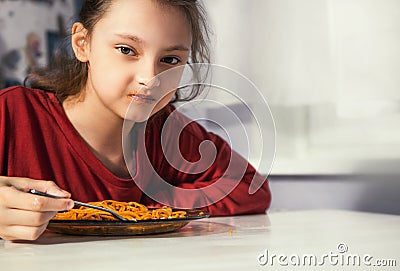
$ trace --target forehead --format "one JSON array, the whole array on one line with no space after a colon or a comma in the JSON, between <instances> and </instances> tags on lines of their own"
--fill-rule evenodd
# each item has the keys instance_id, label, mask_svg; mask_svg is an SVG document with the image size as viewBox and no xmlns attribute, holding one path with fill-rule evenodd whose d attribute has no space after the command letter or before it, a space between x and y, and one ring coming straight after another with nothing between
<instances>
[{"instance_id":1,"label":"forehead","mask_svg":"<svg viewBox=\"0 0 400 271\"><path fill-rule=\"evenodd\" d=\"M94 34L98 33L102 33L106 35L121 34L130 34L138 36L146 42L170 43L171 44L180 43L191 44L191 32L190 25L183 11L177 7L159 4L154 0L114 0L108 11L98 22L94 28Z\"/></svg>"}]
</instances>

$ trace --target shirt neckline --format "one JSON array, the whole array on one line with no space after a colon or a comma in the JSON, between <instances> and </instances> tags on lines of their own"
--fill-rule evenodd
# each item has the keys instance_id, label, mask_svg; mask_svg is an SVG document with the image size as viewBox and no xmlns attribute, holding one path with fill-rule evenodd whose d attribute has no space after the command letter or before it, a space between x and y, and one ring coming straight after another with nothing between
<instances>
[{"instance_id":1,"label":"shirt neckline","mask_svg":"<svg viewBox=\"0 0 400 271\"><path fill-rule=\"evenodd\" d=\"M136 171L134 177L128 178L118 177L105 166L95 155L73 125L67 116L61 102L54 93L49 93L50 102L54 105L49 107L53 114L57 123L62 131L68 143L92 172L100 178L111 184L123 187L132 187L135 185L134 181L139 175L142 169L138 161L138 153L140 150L136 149L135 156ZM141 140L140 135L143 134L139 132L137 140ZM138 146L142 144L134 144Z\"/></svg>"}]
</instances>

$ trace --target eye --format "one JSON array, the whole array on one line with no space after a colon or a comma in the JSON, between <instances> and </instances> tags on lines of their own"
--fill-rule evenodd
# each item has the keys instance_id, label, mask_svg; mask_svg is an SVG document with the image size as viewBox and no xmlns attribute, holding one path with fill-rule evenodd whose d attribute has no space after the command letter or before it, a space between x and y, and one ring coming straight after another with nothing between
<instances>
[{"instance_id":1,"label":"eye","mask_svg":"<svg viewBox=\"0 0 400 271\"><path fill-rule=\"evenodd\" d=\"M134 56L136 55L136 52L130 48L126 46L118 46L117 48L119 52L120 52L125 55Z\"/></svg>"},{"instance_id":2,"label":"eye","mask_svg":"<svg viewBox=\"0 0 400 271\"><path fill-rule=\"evenodd\" d=\"M161 59L161 62L163 62L171 65L175 65L181 62L181 60L179 58L175 57L165 57Z\"/></svg>"}]
</instances>

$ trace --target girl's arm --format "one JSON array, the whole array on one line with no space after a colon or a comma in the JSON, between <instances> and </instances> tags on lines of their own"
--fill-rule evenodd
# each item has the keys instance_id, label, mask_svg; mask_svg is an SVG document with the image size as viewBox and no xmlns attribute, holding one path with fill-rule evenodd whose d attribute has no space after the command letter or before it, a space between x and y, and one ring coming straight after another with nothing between
<instances>
[{"instance_id":1,"label":"girl's arm","mask_svg":"<svg viewBox=\"0 0 400 271\"><path fill-rule=\"evenodd\" d=\"M161 143L154 139L151 144L147 144L149 156L152 161L153 168L162 179L176 187L193 191L188 193L179 189L163 188L156 180L150 191L150 197L145 199L149 205L161 202L174 206L190 208L201 206L207 206L208 211L214 216L248 214L265 213L271 202L271 195L267 179L256 171L244 158L230 148L226 141L214 134L206 131L202 126L189 120L181 114L176 114L173 119L174 127L164 126L163 136L170 138L162 149ZM153 135L162 136L155 127L163 127L160 123L154 122L150 130ZM249 194L249 188L252 182L263 185L253 194ZM180 135L176 135L174 131L179 130L180 122L184 127ZM210 147L199 146L207 140ZM179 149L174 143L179 136ZM184 157L189 163L182 160L180 154ZM199 151L202 147L202 157ZM207 163L212 158L213 163ZM159 206L164 204L156 204Z\"/></svg>"}]
</instances>

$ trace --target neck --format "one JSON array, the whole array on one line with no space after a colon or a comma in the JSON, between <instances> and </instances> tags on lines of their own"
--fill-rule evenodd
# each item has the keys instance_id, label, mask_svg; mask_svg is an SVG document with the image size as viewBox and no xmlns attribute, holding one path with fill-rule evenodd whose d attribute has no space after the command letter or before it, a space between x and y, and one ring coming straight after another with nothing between
<instances>
[{"instance_id":1,"label":"neck","mask_svg":"<svg viewBox=\"0 0 400 271\"><path fill-rule=\"evenodd\" d=\"M63 106L66 114L72 124L84 140L94 154L111 172L120 177L128 177L130 176L125 164L122 146L122 135L124 120L117 116L117 115L98 104L92 104L90 99L86 99L82 100L77 98L72 98L64 101ZM133 128L134 123L130 124Z\"/></svg>"}]
</instances>

